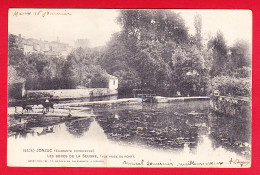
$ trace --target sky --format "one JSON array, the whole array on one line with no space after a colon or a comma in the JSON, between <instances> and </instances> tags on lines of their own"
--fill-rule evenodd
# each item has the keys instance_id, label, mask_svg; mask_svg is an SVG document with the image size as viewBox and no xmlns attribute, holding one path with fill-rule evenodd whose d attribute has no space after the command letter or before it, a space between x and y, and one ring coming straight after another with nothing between
<instances>
[{"instance_id":1,"label":"sky","mask_svg":"<svg viewBox=\"0 0 260 175\"><path fill-rule=\"evenodd\" d=\"M223 33L228 45L232 45L236 41L240 39L246 40L250 43L252 43L252 14L250 10L173 10L174 12L179 13L184 18L186 26L190 29L189 30L190 34L195 34L194 20L194 16L197 14L201 16L202 18L202 33L204 37L215 36L217 32L217 31L221 31Z\"/></svg>"},{"instance_id":2,"label":"sky","mask_svg":"<svg viewBox=\"0 0 260 175\"><path fill-rule=\"evenodd\" d=\"M8 32L18 35L19 34L26 38L32 38L50 41L55 41L58 37L61 42L67 43L73 46L76 39L89 39L91 47L101 46L106 44L109 40L112 34L121 30L120 25L115 21L119 13L119 10L115 9L9 9ZM190 34L195 34L194 23L194 16L197 14L201 15L202 19L202 32L204 37L214 36L218 30L222 31L229 46L232 45L236 40L241 39L247 40L251 44L252 36L252 14L250 10L172 10L175 12L180 14L183 18Z\"/></svg>"}]
</instances>

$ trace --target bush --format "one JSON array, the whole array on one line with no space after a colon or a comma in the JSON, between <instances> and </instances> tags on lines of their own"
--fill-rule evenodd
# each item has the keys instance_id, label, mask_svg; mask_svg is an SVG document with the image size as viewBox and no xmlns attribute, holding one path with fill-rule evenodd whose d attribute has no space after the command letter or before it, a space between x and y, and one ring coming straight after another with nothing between
<instances>
[{"instance_id":1,"label":"bush","mask_svg":"<svg viewBox=\"0 0 260 175\"><path fill-rule=\"evenodd\" d=\"M249 97L251 96L252 88L251 79L247 78L238 78L227 76L217 76L212 79L210 87L210 91L213 92L216 90L218 90L220 91L220 95L229 96L245 96Z\"/></svg>"},{"instance_id":2,"label":"bush","mask_svg":"<svg viewBox=\"0 0 260 175\"><path fill-rule=\"evenodd\" d=\"M91 83L91 88L107 88L108 86L108 78L105 76L108 76L101 73L97 73L91 78L90 85Z\"/></svg>"},{"instance_id":3,"label":"bush","mask_svg":"<svg viewBox=\"0 0 260 175\"><path fill-rule=\"evenodd\" d=\"M225 72L221 75L226 75L227 77L227 75L238 78L246 78L251 77L252 71L253 70L249 67L241 67L243 68L229 69L225 71L227 72Z\"/></svg>"}]
</instances>

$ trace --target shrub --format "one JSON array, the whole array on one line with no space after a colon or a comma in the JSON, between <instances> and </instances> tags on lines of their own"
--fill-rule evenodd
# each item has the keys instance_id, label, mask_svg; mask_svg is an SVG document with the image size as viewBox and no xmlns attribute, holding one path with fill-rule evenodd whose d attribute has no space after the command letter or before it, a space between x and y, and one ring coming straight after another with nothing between
<instances>
[{"instance_id":1,"label":"shrub","mask_svg":"<svg viewBox=\"0 0 260 175\"><path fill-rule=\"evenodd\" d=\"M251 96L252 87L251 80L252 79L246 78L238 78L227 76L218 76L216 77L215 77L211 80L210 91L213 92L216 90L218 90L220 91L220 95L229 96Z\"/></svg>"}]
</instances>

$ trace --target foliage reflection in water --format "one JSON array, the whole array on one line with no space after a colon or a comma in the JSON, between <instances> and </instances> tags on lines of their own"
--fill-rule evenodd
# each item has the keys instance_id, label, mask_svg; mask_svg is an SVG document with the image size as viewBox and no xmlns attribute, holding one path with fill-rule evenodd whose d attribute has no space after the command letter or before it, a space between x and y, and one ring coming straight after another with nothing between
<instances>
[{"instance_id":1,"label":"foliage reflection in water","mask_svg":"<svg viewBox=\"0 0 260 175\"><path fill-rule=\"evenodd\" d=\"M197 152L198 147L204 142L210 142L208 149L216 149L221 147L230 152L234 152L249 158L251 153L251 149L250 145L251 141L251 118L248 116L226 116L214 113L210 110L208 101L193 101L189 102L185 102L158 104L127 105L123 106L97 107L91 111L98 116L94 118L73 118L69 120L64 120L53 117L40 118L34 117L23 119L15 119L18 120L24 120L21 126L14 128L9 128L14 134L15 138L26 138L28 133L34 137L52 134L52 137L63 137L85 138L87 133L95 134L97 130L102 132L104 136L95 138L104 140L96 140L101 143L107 139L112 142L121 145L136 145L149 149L161 149L171 151L180 151L188 148L192 152ZM91 127L95 123L95 127Z\"/></svg>"},{"instance_id":2,"label":"foliage reflection in water","mask_svg":"<svg viewBox=\"0 0 260 175\"><path fill-rule=\"evenodd\" d=\"M145 145L149 147L172 150L182 149L188 146L191 150L195 151L198 144L206 137L210 139L215 149L222 146L230 151L245 155L247 158L250 154L250 116L243 116L243 119L239 116L226 116L214 113L209 110L208 102L181 102L176 104L159 104L149 105L145 104L139 109L132 108L130 109L125 108L115 109L109 109L98 112L99 116L96 119L109 139L122 144L134 144Z\"/></svg>"}]
</instances>

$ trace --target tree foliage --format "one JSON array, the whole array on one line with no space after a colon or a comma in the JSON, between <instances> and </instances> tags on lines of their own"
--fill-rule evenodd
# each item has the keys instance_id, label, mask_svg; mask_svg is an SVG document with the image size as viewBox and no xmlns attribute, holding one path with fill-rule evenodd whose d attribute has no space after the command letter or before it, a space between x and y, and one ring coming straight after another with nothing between
<instances>
[{"instance_id":1,"label":"tree foliage","mask_svg":"<svg viewBox=\"0 0 260 175\"><path fill-rule=\"evenodd\" d=\"M211 69L210 74L213 77L219 75L223 69L223 68L225 69L227 65L228 59L228 48L225 41L224 36L222 32L218 31L216 37L212 39L208 42L208 48L211 48L213 51L213 65Z\"/></svg>"},{"instance_id":2,"label":"tree foliage","mask_svg":"<svg viewBox=\"0 0 260 175\"><path fill-rule=\"evenodd\" d=\"M231 61L233 66L232 67L238 68L247 67L251 66L251 54L248 42L242 40L238 40L230 49L231 55Z\"/></svg>"},{"instance_id":3,"label":"tree foliage","mask_svg":"<svg viewBox=\"0 0 260 175\"><path fill-rule=\"evenodd\" d=\"M183 19L181 15L170 10L161 10L157 9L151 10L132 9L130 10L121 10L119 15L116 21L123 27L121 31L113 34L110 40L105 47L93 48L75 48L66 58L48 57L42 54L33 54L25 56L16 43L17 39L15 35L9 35L9 64L14 65L22 77L26 78L27 85L27 89L59 89L76 88L77 86L92 87L106 87L108 74L118 77L119 81L119 94L130 95L133 89L152 89L157 95L174 96L181 94L182 96L205 95L209 94L214 88L229 92L232 90L223 90L224 88L240 91L231 85L237 86L241 80L242 83L251 76L251 53L247 43L240 40L230 47L226 43L223 33L218 30L217 35L206 41L202 34L202 19L200 15L196 15L194 19L195 35L190 35ZM244 89L243 91L236 94L245 94ZM221 82L222 77L224 82Z\"/></svg>"},{"instance_id":4,"label":"tree foliage","mask_svg":"<svg viewBox=\"0 0 260 175\"><path fill-rule=\"evenodd\" d=\"M8 64L10 65L14 65L14 66L18 64L22 61L23 61L24 58L23 51L19 49L17 42L17 36L12 34L9 34L8 37Z\"/></svg>"},{"instance_id":5,"label":"tree foliage","mask_svg":"<svg viewBox=\"0 0 260 175\"><path fill-rule=\"evenodd\" d=\"M110 55L114 61L114 67L120 68L121 74L116 71L117 75L125 75L128 73L122 73L122 72L131 70L131 72L135 72L136 77L133 81L138 85L137 87L153 89L157 94L166 95L174 95L178 91L188 91L189 87L183 88L183 84L187 85L187 81L193 88L194 82L189 80L189 76L185 79L183 79L187 72L195 70L198 72L203 72L201 64L203 58L198 50L198 43L192 42L193 38L188 35L188 31L183 20L180 15L175 13L170 10L121 10L121 14L118 18L118 22L122 25L122 32L118 34L116 40L111 39L111 46L116 45L120 46L119 49L112 47L108 47ZM115 60L121 60L121 64L119 67ZM122 50L123 55L117 52ZM129 67L132 69L125 69ZM131 87L130 83L128 87Z\"/></svg>"},{"instance_id":6,"label":"tree foliage","mask_svg":"<svg viewBox=\"0 0 260 175\"><path fill-rule=\"evenodd\" d=\"M218 90L220 91L220 95L231 96L235 97L240 96L246 96L250 97L252 92L252 87L251 80L247 78L238 78L227 76L217 76L213 78L210 87L211 92L214 92L214 90Z\"/></svg>"}]
</instances>

